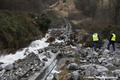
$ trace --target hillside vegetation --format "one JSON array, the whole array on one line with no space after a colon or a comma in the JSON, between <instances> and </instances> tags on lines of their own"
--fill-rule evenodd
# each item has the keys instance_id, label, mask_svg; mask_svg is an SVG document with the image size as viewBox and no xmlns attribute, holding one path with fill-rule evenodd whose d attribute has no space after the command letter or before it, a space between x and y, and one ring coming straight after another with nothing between
<instances>
[{"instance_id":1,"label":"hillside vegetation","mask_svg":"<svg viewBox=\"0 0 120 80\"><path fill-rule=\"evenodd\" d=\"M51 21L46 14L34 15L36 14L25 13L13 11L0 11L0 41L1 45L0 47L1 51L3 49L8 49L9 51L13 51L20 48L27 46L27 44L36 39L38 39L44 36L44 35L50 26L50 23Z\"/></svg>"},{"instance_id":2,"label":"hillside vegetation","mask_svg":"<svg viewBox=\"0 0 120 80\"><path fill-rule=\"evenodd\" d=\"M5 0L0 0L0 54L5 53L9 53L17 50L24 47L28 46L29 43L34 40L39 39L45 36L46 31L47 33L48 28L53 27L61 27L63 25L62 21L53 11L49 10L48 6L45 4L49 4L49 5L54 3L58 0L51 0L53 1L45 0L47 1L41 0L9 0L11 1Z\"/></svg>"},{"instance_id":3,"label":"hillside vegetation","mask_svg":"<svg viewBox=\"0 0 120 80\"><path fill-rule=\"evenodd\" d=\"M93 47L92 43L92 39L91 35L96 32L99 33L100 36L102 41L105 39L109 39L110 35L110 31L114 31L117 36L117 42L120 42L120 38L119 40L120 34L120 12L119 14L120 8L119 9L120 5L120 0L58 0L58 1L50 6L53 9L58 11L71 22L73 29L73 30L77 30L81 29L88 30L86 31L90 34L89 35L82 43L86 43L88 44L84 46L91 47L89 46ZM83 37L84 35L86 33L83 33Z\"/></svg>"}]
</instances>

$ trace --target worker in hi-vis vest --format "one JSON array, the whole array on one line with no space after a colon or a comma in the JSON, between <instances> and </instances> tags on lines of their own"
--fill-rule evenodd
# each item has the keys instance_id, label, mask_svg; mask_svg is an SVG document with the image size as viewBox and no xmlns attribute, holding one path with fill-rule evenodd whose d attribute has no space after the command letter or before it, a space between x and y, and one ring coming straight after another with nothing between
<instances>
[{"instance_id":1,"label":"worker in hi-vis vest","mask_svg":"<svg viewBox=\"0 0 120 80\"><path fill-rule=\"evenodd\" d=\"M111 43L113 47L113 51L115 51L115 48L116 36L112 30L110 33L111 35L109 41L107 50L108 49L109 50Z\"/></svg>"},{"instance_id":2,"label":"worker in hi-vis vest","mask_svg":"<svg viewBox=\"0 0 120 80\"><path fill-rule=\"evenodd\" d=\"M94 44L94 51L96 51L96 45L98 42L100 50L101 48L101 44L99 35L96 33L95 32L92 36L92 37Z\"/></svg>"}]
</instances>

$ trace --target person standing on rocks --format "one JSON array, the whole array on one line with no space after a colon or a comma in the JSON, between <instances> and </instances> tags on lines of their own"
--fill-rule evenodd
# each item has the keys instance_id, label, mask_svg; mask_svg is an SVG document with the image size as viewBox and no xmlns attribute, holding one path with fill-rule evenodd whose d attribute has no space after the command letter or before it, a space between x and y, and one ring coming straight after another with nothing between
<instances>
[{"instance_id":1,"label":"person standing on rocks","mask_svg":"<svg viewBox=\"0 0 120 80\"><path fill-rule=\"evenodd\" d=\"M115 51L115 48L116 36L112 30L110 33L111 35L109 39L109 41L107 49L109 50L111 43L113 47L113 51Z\"/></svg>"},{"instance_id":2,"label":"person standing on rocks","mask_svg":"<svg viewBox=\"0 0 120 80\"><path fill-rule=\"evenodd\" d=\"M95 33L91 36L93 37L94 47L94 51L96 51L96 45L98 42L100 50L101 48L101 44L99 35L96 33Z\"/></svg>"}]
</instances>

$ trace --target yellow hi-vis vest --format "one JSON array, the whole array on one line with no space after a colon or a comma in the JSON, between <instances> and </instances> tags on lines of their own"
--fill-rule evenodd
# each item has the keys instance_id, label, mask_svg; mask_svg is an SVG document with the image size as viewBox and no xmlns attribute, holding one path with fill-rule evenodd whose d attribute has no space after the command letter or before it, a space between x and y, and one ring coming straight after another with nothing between
<instances>
[{"instance_id":1,"label":"yellow hi-vis vest","mask_svg":"<svg viewBox=\"0 0 120 80\"><path fill-rule=\"evenodd\" d=\"M116 41L116 35L113 33L112 32L113 38L112 36L111 41Z\"/></svg>"},{"instance_id":2,"label":"yellow hi-vis vest","mask_svg":"<svg viewBox=\"0 0 120 80\"><path fill-rule=\"evenodd\" d=\"M95 35L93 35L93 41L99 41L97 34Z\"/></svg>"}]
</instances>

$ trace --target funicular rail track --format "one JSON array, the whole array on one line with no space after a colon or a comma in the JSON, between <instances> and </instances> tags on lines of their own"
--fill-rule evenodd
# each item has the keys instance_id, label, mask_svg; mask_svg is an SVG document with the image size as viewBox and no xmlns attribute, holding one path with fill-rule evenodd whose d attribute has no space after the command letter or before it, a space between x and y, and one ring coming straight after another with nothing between
<instances>
[{"instance_id":1,"label":"funicular rail track","mask_svg":"<svg viewBox=\"0 0 120 80\"><path fill-rule=\"evenodd\" d=\"M32 78L28 79L31 80L46 80L49 75L54 68L57 64L58 60L59 61L58 57L60 52L58 50L58 52L55 58L51 64L45 68L44 69L43 71L38 73L36 77L34 79ZM65 37L69 37L66 35L70 35L72 31L72 29L71 31L72 27L69 21L61 15L56 11L55 11L58 16L60 16L60 17L63 21L65 24L65 30L62 35L67 36ZM29 71L28 70L28 72L29 72Z\"/></svg>"}]
</instances>

